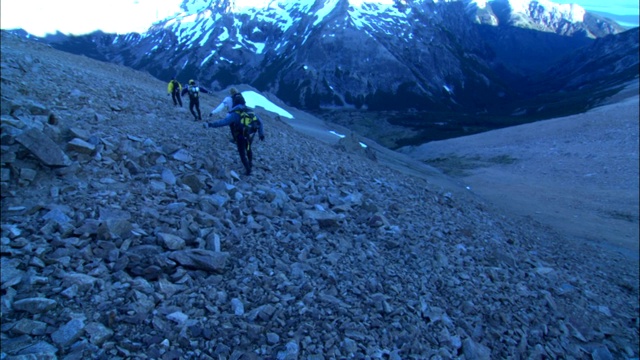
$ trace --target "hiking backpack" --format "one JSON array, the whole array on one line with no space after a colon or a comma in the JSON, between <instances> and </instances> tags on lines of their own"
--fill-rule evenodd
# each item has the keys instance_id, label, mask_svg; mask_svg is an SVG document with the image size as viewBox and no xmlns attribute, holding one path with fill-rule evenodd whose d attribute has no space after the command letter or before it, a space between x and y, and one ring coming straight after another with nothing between
<instances>
[{"instance_id":1,"label":"hiking backpack","mask_svg":"<svg viewBox=\"0 0 640 360\"><path fill-rule=\"evenodd\" d=\"M256 115L252 112L247 110L243 110L239 111L236 111L240 117L241 132L247 139L253 134L258 131L259 127L258 119Z\"/></svg>"},{"instance_id":2,"label":"hiking backpack","mask_svg":"<svg viewBox=\"0 0 640 360\"><path fill-rule=\"evenodd\" d=\"M196 98L198 97L199 92L199 88L198 86L194 86L190 85L189 84L188 91L191 97Z\"/></svg>"}]
</instances>

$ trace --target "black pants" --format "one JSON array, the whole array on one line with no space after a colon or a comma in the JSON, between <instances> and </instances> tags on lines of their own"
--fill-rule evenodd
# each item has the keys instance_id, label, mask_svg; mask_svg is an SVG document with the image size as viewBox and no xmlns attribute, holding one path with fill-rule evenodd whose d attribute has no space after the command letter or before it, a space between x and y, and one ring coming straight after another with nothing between
<instances>
[{"instance_id":1,"label":"black pants","mask_svg":"<svg viewBox=\"0 0 640 360\"><path fill-rule=\"evenodd\" d=\"M190 111L197 121L198 120L202 120L200 108L199 103L199 99L192 99L194 100L190 100ZM197 115L196 112L194 110L194 107L197 111Z\"/></svg>"},{"instance_id":2,"label":"black pants","mask_svg":"<svg viewBox=\"0 0 640 360\"><path fill-rule=\"evenodd\" d=\"M252 161L251 138L247 138L241 134L237 134L235 138L236 138L236 142L238 151L242 162L245 168L247 176L251 174Z\"/></svg>"},{"instance_id":3,"label":"black pants","mask_svg":"<svg viewBox=\"0 0 640 360\"><path fill-rule=\"evenodd\" d=\"M172 93L172 99L174 103L174 106L177 106L178 104L182 107L183 105L180 94L180 91L178 90L174 90Z\"/></svg>"}]
</instances>

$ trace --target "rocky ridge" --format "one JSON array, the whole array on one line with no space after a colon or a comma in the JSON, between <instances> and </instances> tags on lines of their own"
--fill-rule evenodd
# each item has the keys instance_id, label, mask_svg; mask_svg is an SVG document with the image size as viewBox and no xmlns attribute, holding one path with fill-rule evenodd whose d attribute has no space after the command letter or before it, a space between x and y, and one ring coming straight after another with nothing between
<instances>
[{"instance_id":1,"label":"rocky ridge","mask_svg":"<svg viewBox=\"0 0 640 360\"><path fill-rule=\"evenodd\" d=\"M395 171L356 145L331 146L299 133L271 113L259 111L265 122L266 141L256 143L255 171L251 177L238 176L242 168L225 129L206 130L183 108L172 107L163 83L142 72L61 52L2 32L2 143L1 331L2 359L60 358L279 359L359 358L424 359L554 358L603 359L638 357L638 273L620 256L560 238L535 224L517 222L490 211L478 200L436 187L424 178ZM222 93L202 98L205 112L222 99Z\"/></svg>"}]
</instances>

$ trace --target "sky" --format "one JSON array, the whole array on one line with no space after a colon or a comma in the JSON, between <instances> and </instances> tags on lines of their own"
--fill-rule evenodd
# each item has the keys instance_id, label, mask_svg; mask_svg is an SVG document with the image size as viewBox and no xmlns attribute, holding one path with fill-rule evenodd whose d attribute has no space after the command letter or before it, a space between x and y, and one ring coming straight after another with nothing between
<instances>
[{"instance_id":1,"label":"sky","mask_svg":"<svg viewBox=\"0 0 640 360\"><path fill-rule=\"evenodd\" d=\"M21 28L34 35L41 36L58 31L67 34L73 34L77 35L89 33L96 30L112 33L144 32L155 22L166 18L180 11L179 6L182 0L23 0L1 0L0 5L0 28L5 29ZM557 3L577 3L588 11L592 11L622 16L627 16L623 25L632 26L638 26L638 0L556 0ZM269 0L236 0L236 6L261 6L266 4ZM363 2L363 0L350 0L354 2ZM391 0L377 0L384 3ZM621 22L618 18L613 19Z\"/></svg>"},{"instance_id":2,"label":"sky","mask_svg":"<svg viewBox=\"0 0 640 360\"><path fill-rule=\"evenodd\" d=\"M176 0L36 0L1 0L0 5L0 24L2 29L21 28L34 35L41 36L58 31L67 34L73 34L78 35L92 32L99 29L105 32L112 33L144 32L155 22L178 12L181 1Z\"/></svg>"}]
</instances>

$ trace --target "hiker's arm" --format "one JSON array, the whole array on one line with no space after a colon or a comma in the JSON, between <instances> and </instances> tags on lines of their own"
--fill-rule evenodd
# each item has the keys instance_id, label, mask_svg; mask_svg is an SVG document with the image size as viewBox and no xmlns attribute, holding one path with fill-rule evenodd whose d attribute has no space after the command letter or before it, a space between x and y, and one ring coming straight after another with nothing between
<instances>
[{"instance_id":1,"label":"hiker's arm","mask_svg":"<svg viewBox=\"0 0 640 360\"><path fill-rule=\"evenodd\" d=\"M214 128L221 127L229 125L234 122L235 118L235 116L239 116L235 113L229 113L224 119L213 122L209 122L204 124L206 129L207 128Z\"/></svg>"},{"instance_id":2,"label":"hiker's arm","mask_svg":"<svg viewBox=\"0 0 640 360\"><path fill-rule=\"evenodd\" d=\"M223 103L225 108L229 111L232 109L233 105L232 98L228 96L224 98Z\"/></svg>"},{"instance_id":3,"label":"hiker's arm","mask_svg":"<svg viewBox=\"0 0 640 360\"><path fill-rule=\"evenodd\" d=\"M220 112L225 106L225 101L223 100L217 107L210 112L210 115Z\"/></svg>"}]
</instances>

